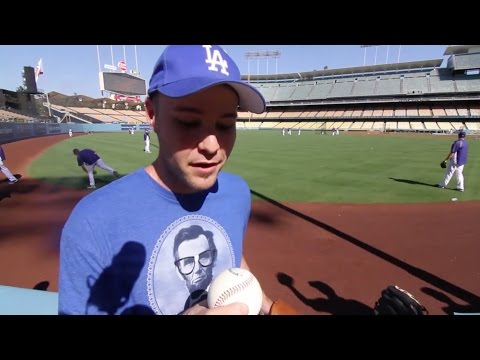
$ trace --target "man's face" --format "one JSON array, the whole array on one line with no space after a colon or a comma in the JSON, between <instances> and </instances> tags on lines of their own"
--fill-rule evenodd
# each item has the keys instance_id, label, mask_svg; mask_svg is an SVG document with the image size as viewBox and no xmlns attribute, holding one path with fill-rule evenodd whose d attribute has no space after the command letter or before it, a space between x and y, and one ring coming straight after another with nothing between
<instances>
[{"instance_id":1,"label":"man's face","mask_svg":"<svg viewBox=\"0 0 480 360\"><path fill-rule=\"evenodd\" d=\"M207 237L203 234L194 239L184 241L179 245L176 263L177 268L184 278L188 288L191 293L197 290L205 290L211 282L213 265L215 255L214 253L214 249L210 249Z\"/></svg>"},{"instance_id":2,"label":"man's face","mask_svg":"<svg viewBox=\"0 0 480 360\"><path fill-rule=\"evenodd\" d=\"M171 98L158 94L153 99L147 98L146 106L148 116L153 120L154 130L157 134L160 145L160 154L154 165L161 182L171 191L179 193L192 193L208 189L213 186L221 169L224 165L234 146L236 135L236 126L238 99L236 92L230 87L226 85L219 85L182 98Z\"/></svg>"}]
</instances>

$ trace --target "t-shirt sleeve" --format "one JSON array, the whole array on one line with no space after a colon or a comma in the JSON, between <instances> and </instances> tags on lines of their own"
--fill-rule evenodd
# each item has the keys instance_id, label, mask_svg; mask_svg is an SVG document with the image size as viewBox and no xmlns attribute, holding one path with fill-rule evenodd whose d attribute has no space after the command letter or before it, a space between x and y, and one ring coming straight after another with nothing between
<instances>
[{"instance_id":1,"label":"t-shirt sleeve","mask_svg":"<svg viewBox=\"0 0 480 360\"><path fill-rule=\"evenodd\" d=\"M80 156L77 156L77 160L78 166L82 166L83 165L83 161L81 160Z\"/></svg>"},{"instance_id":2,"label":"t-shirt sleeve","mask_svg":"<svg viewBox=\"0 0 480 360\"><path fill-rule=\"evenodd\" d=\"M87 221L80 216L73 215L69 219L61 234L60 247L59 298L58 314L64 315L101 314L107 314L108 306L97 306L102 301L95 292L95 284L102 273L104 265L98 255L101 252L96 248L95 244L101 243L105 239L98 239L91 229Z\"/></svg>"}]
</instances>

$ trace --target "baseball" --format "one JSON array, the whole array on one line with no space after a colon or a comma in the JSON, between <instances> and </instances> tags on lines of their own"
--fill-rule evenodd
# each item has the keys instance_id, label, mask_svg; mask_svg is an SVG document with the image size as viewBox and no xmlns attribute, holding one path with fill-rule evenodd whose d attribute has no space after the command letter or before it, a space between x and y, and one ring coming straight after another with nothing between
<instances>
[{"instance_id":1,"label":"baseball","mask_svg":"<svg viewBox=\"0 0 480 360\"><path fill-rule=\"evenodd\" d=\"M209 309L236 302L240 302L246 304L249 309L248 315L259 315L263 298L263 293L260 284L254 275L248 270L240 268L231 268L224 271L214 278L208 290L207 301Z\"/></svg>"}]
</instances>

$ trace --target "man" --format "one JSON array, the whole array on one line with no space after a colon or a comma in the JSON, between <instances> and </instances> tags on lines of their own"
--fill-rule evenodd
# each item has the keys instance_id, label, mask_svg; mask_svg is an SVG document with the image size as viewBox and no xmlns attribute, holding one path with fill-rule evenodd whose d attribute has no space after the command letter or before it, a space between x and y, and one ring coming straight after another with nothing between
<instances>
[{"instance_id":1,"label":"man","mask_svg":"<svg viewBox=\"0 0 480 360\"><path fill-rule=\"evenodd\" d=\"M0 170L8 179L8 183L10 184L14 184L19 181L18 180L12 173L9 169L4 163L5 159L6 161L6 156L4 151L1 145L0 146Z\"/></svg>"},{"instance_id":2,"label":"man","mask_svg":"<svg viewBox=\"0 0 480 360\"><path fill-rule=\"evenodd\" d=\"M84 149L80 151L78 148L73 149L73 153L77 158L77 164L82 167L83 171L87 173L89 180L89 184L88 189L95 189L96 187L94 175L96 174L95 167L97 166L107 171L111 174L116 178L120 177L119 173L104 162L96 152L90 149Z\"/></svg>"},{"instance_id":3,"label":"man","mask_svg":"<svg viewBox=\"0 0 480 360\"><path fill-rule=\"evenodd\" d=\"M447 156L443 161L448 163L443 181L436 185L441 188L446 188L452 177L455 173L457 183L456 190L464 192L464 179L463 170L465 165L467 161L468 153L468 142L465 140L466 132L462 130L458 133L458 139L452 143L450 150Z\"/></svg>"},{"instance_id":4,"label":"man","mask_svg":"<svg viewBox=\"0 0 480 360\"><path fill-rule=\"evenodd\" d=\"M62 232L60 249L59 312L67 314L83 314L89 295L86 278L99 276L110 263L112 258L121 250L124 243L130 241L145 249L145 259L135 258L136 263L145 262L129 294L124 294L125 301L116 313L122 313L124 309L149 308L156 314L248 314L248 306L239 302L208 310L205 300L185 309L186 299L194 297L197 286L185 288L185 277L193 264L193 270L208 266L212 259L212 276L204 282L203 277L194 278L199 288L204 289L210 278L231 267L249 268L242 252L250 212L251 197L248 185L238 176L221 171L233 149L236 137L237 110L248 111L259 114L265 111L265 100L258 90L242 80L238 67L221 47L214 45L197 45L183 46L173 45L167 47L155 65L149 83L146 112L160 143L158 158L149 166L137 170L83 198L73 210ZM215 261L204 253L197 253L200 249L178 247L174 258L175 238L183 228L191 229L194 224L214 234L216 252ZM265 294L260 312L269 313L273 303ZM123 286L117 276L112 282L111 287ZM203 241L210 236L203 234Z\"/></svg>"},{"instance_id":5,"label":"man","mask_svg":"<svg viewBox=\"0 0 480 360\"><path fill-rule=\"evenodd\" d=\"M68 131L69 137L70 137L74 136L73 135L72 129L69 129L69 133Z\"/></svg>"},{"instance_id":6,"label":"man","mask_svg":"<svg viewBox=\"0 0 480 360\"><path fill-rule=\"evenodd\" d=\"M145 129L144 134L144 151L147 153L151 153L150 148L150 134L148 129Z\"/></svg>"}]
</instances>

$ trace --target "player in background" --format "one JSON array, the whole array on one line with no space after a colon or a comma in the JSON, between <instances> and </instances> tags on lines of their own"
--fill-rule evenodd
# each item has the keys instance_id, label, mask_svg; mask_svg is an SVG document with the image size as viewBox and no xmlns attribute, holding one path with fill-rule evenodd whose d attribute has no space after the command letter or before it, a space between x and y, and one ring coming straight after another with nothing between
<instances>
[{"instance_id":1,"label":"player in background","mask_svg":"<svg viewBox=\"0 0 480 360\"><path fill-rule=\"evenodd\" d=\"M444 161L448 161L448 166L447 166L443 181L436 185L441 188L446 188L451 179L454 174L456 175L456 190L464 192L464 179L463 170L465 165L467 161L468 153L468 142L465 140L466 132L462 130L458 134L458 139L452 143L450 151Z\"/></svg>"},{"instance_id":2,"label":"player in background","mask_svg":"<svg viewBox=\"0 0 480 360\"><path fill-rule=\"evenodd\" d=\"M151 153L150 148L150 134L148 129L145 129L144 134L144 151L147 153Z\"/></svg>"},{"instance_id":3,"label":"player in background","mask_svg":"<svg viewBox=\"0 0 480 360\"><path fill-rule=\"evenodd\" d=\"M72 150L77 159L78 166L81 166L84 171L88 174L89 182L89 186L86 188L92 189L96 188L94 175L96 174L95 167L97 166L107 171L111 174L116 178L120 177L119 173L111 167L105 163L95 151L90 149L86 149L80 150L76 148Z\"/></svg>"},{"instance_id":4,"label":"player in background","mask_svg":"<svg viewBox=\"0 0 480 360\"><path fill-rule=\"evenodd\" d=\"M0 169L3 174L7 177L9 181L8 182L9 184L13 184L17 182L18 182L18 180L12 173L9 169L4 163L6 159L6 156L4 151L1 145L0 146Z\"/></svg>"}]
</instances>

